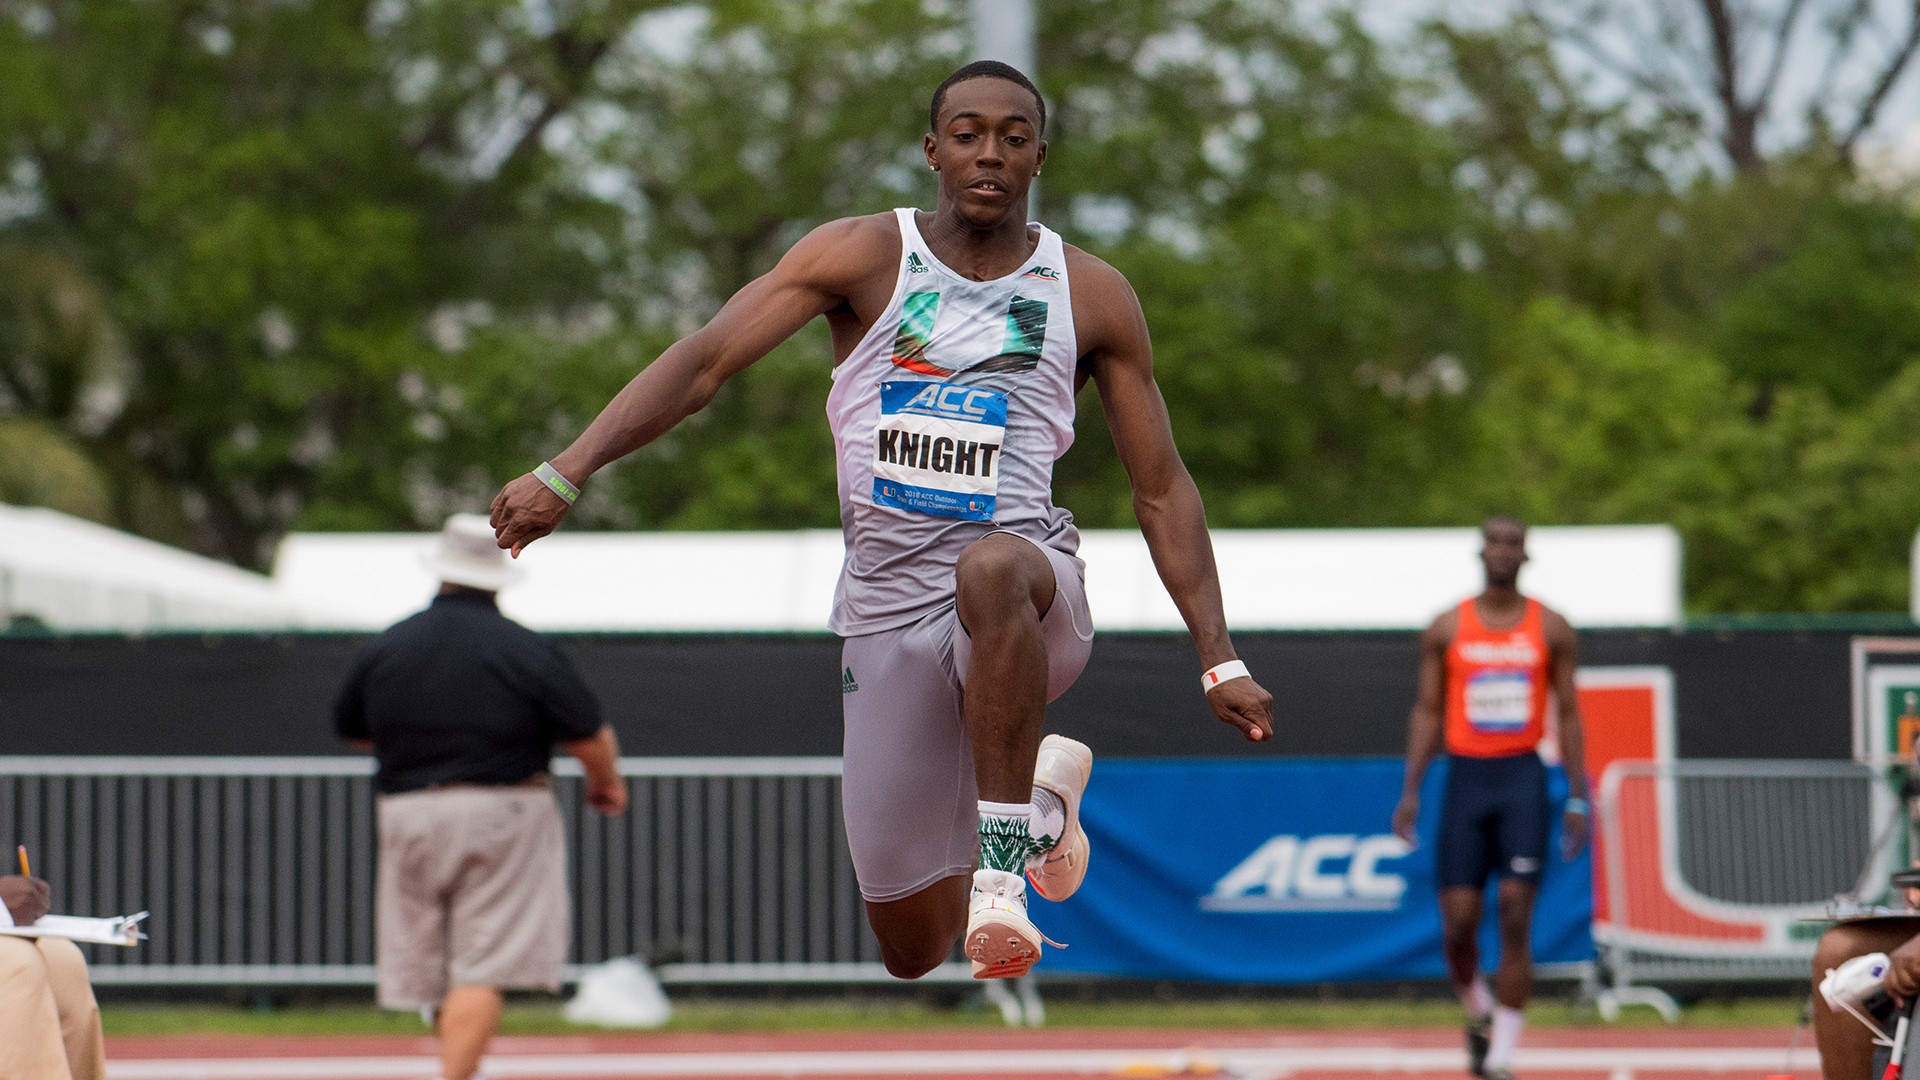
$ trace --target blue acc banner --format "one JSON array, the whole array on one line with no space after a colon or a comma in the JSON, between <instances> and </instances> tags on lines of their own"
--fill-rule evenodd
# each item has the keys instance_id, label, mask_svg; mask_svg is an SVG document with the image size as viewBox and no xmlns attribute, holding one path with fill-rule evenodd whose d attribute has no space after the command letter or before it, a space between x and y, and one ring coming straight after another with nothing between
<instances>
[{"instance_id":1,"label":"blue acc banner","mask_svg":"<svg viewBox=\"0 0 1920 1080\"><path fill-rule=\"evenodd\" d=\"M1445 766L1442 758L1424 788L1419 845L1410 852L1388 831L1403 773L1396 759L1182 760L1098 760L1081 812L1092 846L1089 874L1077 894L1061 904L1032 900L1033 918L1046 934L1070 947L1048 953L1046 969L1160 978L1256 983L1298 983L1438 977L1444 974L1435 886L1434 846ZM1559 860L1558 815L1535 917L1534 948L1538 963L1591 959L1591 866L1585 853L1571 863ZM1491 895L1481 942L1488 967L1497 955ZM1548 778L1555 807L1565 798L1565 775L1555 767Z\"/></svg>"}]
</instances>

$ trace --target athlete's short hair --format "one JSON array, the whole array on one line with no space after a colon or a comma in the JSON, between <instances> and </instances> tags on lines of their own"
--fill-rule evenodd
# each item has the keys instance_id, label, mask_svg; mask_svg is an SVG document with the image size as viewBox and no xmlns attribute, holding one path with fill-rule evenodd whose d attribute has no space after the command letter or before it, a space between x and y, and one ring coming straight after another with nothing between
<instances>
[{"instance_id":1,"label":"athlete's short hair","mask_svg":"<svg viewBox=\"0 0 1920 1080\"><path fill-rule=\"evenodd\" d=\"M1497 525L1510 525L1518 528L1523 535L1528 531L1528 525L1524 520L1515 515L1503 513L1496 513L1485 518L1481 525L1481 530L1485 535L1493 527Z\"/></svg>"},{"instance_id":2,"label":"athlete's short hair","mask_svg":"<svg viewBox=\"0 0 1920 1080\"><path fill-rule=\"evenodd\" d=\"M930 110L930 131L938 133L938 115L943 107L947 91L956 84L976 78L997 78L1016 84L1032 94L1038 105L1038 129L1044 133L1046 121L1046 104L1040 92L1028 77L1012 66L999 61L978 60L961 67L940 84L933 95Z\"/></svg>"}]
</instances>

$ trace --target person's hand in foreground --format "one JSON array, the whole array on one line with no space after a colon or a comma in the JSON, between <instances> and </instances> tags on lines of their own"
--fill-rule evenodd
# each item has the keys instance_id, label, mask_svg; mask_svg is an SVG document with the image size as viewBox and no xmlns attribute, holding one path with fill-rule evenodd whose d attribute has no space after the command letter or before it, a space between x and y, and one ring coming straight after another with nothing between
<instances>
[{"instance_id":1,"label":"person's hand in foreground","mask_svg":"<svg viewBox=\"0 0 1920 1080\"><path fill-rule=\"evenodd\" d=\"M1885 990L1894 997L1903 1001L1911 1000L1920 989L1920 936L1915 936L1889 954L1889 967L1883 983Z\"/></svg>"},{"instance_id":2,"label":"person's hand in foreground","mask_svg":"<svg viewBox=\"0 0 1920 1080\"><path fill-rule=\"evenodd\" d=\"M0 877L0 902L5 904L16 926L30 926L50 910L50 885L45 880L14 875Z\"/></svg>"}]
</instances>

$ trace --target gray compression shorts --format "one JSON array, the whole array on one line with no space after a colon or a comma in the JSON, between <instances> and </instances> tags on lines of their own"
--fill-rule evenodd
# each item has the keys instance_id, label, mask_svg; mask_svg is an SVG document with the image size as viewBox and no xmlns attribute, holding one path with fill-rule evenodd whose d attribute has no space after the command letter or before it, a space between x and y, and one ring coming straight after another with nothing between
<instances>
[{"instance_id":1,"label":"gray compression shorts","mask_svg":"<svg viewBox=\"0 0 1920 1080\"><path fill-rule=\"evenodd\" d=\"M843 647L844 772L842 802L851 854L863 898L875 902L899 901L944 878L972 873L977 850L978 800L971 744L961 716L961 696L971 645L952 601L910 625L845 639ZM1069 688L1088 662L1093 634L1080 562L1072 556L1039 544L1054 568L1056 595L1041 624L1049 660L1049 702Z\"/></svg>"}]
</instances>

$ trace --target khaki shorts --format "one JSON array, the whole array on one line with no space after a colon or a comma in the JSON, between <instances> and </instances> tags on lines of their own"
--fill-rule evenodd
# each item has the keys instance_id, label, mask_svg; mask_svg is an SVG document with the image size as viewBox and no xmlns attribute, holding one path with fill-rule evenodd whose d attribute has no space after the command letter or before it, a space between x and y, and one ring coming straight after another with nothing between
<instances>
[{"instance_id":1,"label":"khaki shorts","mask_svg":"<svg viewBox=\"0 0 1920 1080\"><path fill-rule=\"evenodd\" d=\"M570 933L563 827L554 795L546 787L452 787L379 797L380 854L377 893L377 949L379 1000L382 1007L411 1010L438 1004L452 986L558 990Z\"/></svg>"},{"instance_id":2,"label":"khaki shorts","mask_svg":"<svg viewBox=\"0 0 1920 1080\"><path fill-rule=\"evenodd\" d=\"M0 1078L30 1078L34 1080L102 1080L106 1074L101 1025L86 962L74 943L65 939L0 936Z\"/></svg>"},{"instance_id":3,"label":"khaki shorts","mask_svg":"<svg viewBox=\"0 0 1920 1080\"><path fill-rule=\"evenodd\" d=\"M976 860L979 816L972 748L960 707L973 645L952 602L905 627L844 639L842 803L851 856L864 900L889 903L912 895L947 877L971 874ZM1089 661L1093 635L1081 564L1075 557L1039 544L1055 573L1056 595L1040 625L1048 653L1048 702L1067 691Z\"/></svg>"}]
</instances>

